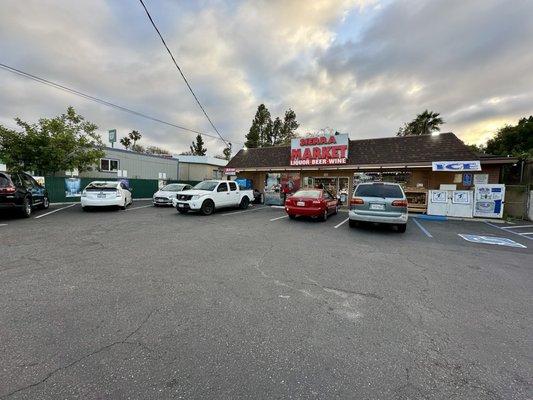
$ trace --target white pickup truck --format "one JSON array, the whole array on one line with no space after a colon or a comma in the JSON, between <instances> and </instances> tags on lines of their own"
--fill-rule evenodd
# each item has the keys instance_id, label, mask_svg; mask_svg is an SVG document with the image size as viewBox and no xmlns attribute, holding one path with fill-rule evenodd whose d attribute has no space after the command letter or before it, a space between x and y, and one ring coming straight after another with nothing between
<instances>
[{"instance_id":1,"label":"white pickup truck","mask_svg":"<svg viewBox=\"0 0 533 400\"><path fill-rule=\"evenodd\" d=\"M174 206L181 213L186 213L191 210L200 212L205 215L210 215L217 209L228 207L239 207L245 210L254 198L253 190L241 190L236 182L221 180L206 180L198 184L190 190L178 192L172 202Z\"/></svg>"}]
</instances>

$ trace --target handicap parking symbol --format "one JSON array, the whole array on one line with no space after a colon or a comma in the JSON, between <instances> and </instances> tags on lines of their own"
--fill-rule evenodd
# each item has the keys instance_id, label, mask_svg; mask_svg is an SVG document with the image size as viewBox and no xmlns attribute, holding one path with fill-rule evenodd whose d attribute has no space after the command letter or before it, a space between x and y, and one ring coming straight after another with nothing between
<instances>
[{"instance_id":1,"label":"handicap parking symbol","mask_svg":"<svg viewBox=\"0 0 533 400\"><path fill-rule=\"evenodd\" d=\"M512 247L519 248L527 248L526 246L516 242L510 239L506 238L491 236L474 235L466 234L457 234L462 238L470 242L496 245Z\"/></svg>"}]
</instances>

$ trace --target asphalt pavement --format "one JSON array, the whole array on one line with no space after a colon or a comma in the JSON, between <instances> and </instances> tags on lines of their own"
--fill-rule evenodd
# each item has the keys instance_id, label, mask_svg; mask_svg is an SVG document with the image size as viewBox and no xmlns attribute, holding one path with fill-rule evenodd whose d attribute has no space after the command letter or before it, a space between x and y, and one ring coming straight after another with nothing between
<instances>
[{"instance_id":1,"label":"asphalt pavement","mask_svg":"<svg viewBox=\"0 0 533 400\"><path fill-rule=\"evenodd\" d=\"M137 202L125 211L115 210L83 212L79 206L56 205L25 220L0 214L0 399L506 399L532 399L532 294L533 242L533 222L515 230L513 225L463 221L431 221L410 219L406 234L382 227L349 228L344 211L324 222L286 218L283 210L258 205L245 211L226 210L207 217L194 214L181 215L171 208L154 208L147 202ZM505 239L488 244L464 240L463 235ZM522 246L511 247L507 239Z\"/></svg>"}]
</instances>

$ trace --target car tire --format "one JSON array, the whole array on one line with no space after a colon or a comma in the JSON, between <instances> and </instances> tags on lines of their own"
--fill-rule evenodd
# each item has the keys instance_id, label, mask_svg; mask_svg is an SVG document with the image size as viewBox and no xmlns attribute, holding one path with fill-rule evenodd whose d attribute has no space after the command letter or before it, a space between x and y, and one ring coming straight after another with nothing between
<instances>
[{"instance_id":1,"label":"car tire","mask_svg":"<svg viewBox=\"0 0 533 400\"><path fill-rule=\"evenodd\" d=\"M398 225L397 226L397 231L400 233L405 233L406 231L407 224L400 224Z\"/></svg>"},{"instance_id":2,"label":"car tire","mask_svg":"<svg viewBox=\"0 0 533 400\"><path fill-rule=\"evenodd\" d=\"M321 221L325 222L326 220L327 222L328 217L328 213L327 209L326 209L321 217Z\"/></svg>"},{"instance_id":3,"label":"car tire","mask_svg":"<svg viewBox=\"0 0 533 400\"><path fill-rule=\"evenodd\" d=\"M87 206L82 206L82 211L86 212L90 210L89 209Z\"/></svg>"},{"instance_id":4,"label":"car tire","mask_svg":"<svg viewBox=\"0 0 533 400\"><path fill-rule=\"evenodd\" d=\"M28 197L26 197L23 202L23 206L21 210L22 215L24 218L28 218L31 216L32 212L31 199Z\"/></svg>"},{"instance_id":5,"label":"car tire","mask_svg":"<svg viewBox=\"0 0 533 400\"><path fill-rule=\"evenodd\" d=\"M188 212L188 210L186 209L181 209L177 208L177 211L181 214L187 214Z\"/></svg>"},{"instance_id":6,"label":"car tire","mask_svg":"<svg viewBox=\"0 0 533 400\"><path fill-rule=\"evenodd\" d=\"M215 210L215 206L212 200L205 200L202 204L201 209L201 213L204 215L209 215L213 214L214 210Z\"/></svg>"},{"instance_id":7,"label":"car tire","mask_svg":"<svg viewBox=\"0 0 533 400\"><path fill-rule=\"evenodd\" d=\"M335 208L334 215L337 215L339 210L339 206L337 205Z\"/></svg>"},{"instance_id":8,"label":"car tire","mask_svg":"<svg viewBox=\"0 0 533 400\"><path fill-rule=\"evenodd\" d=\"M124 203L124 205L120 206L121 211L122 210L126 210L127 205L127 201L125 198Z\"/></svg>"},{"instance_id":9,"label":"car tire","mask_svg":"<svg viewBox=\"0 0 533 400\"><path fill-rule=\"evenodd\" d=\"M294 220L296 217L296 216L292 214L288 214L289 219L290 219Z\"/></svg>"},{"instance_id":10,"label":"car tire","mask_svg":"<svg viewBox=\"0 0 533 400\"><path fill-rule=\"evenodd\" d=\"M241 209L247 209L249 204L249 200L247 196L244 196L241 200L239 207Z\"/></svg>"},{"instance_id":11,"label":"car tire","mask_svg":"<svg viewBox=\"0 0 533 400\"><path fill-rule=\"evenodd\" d=\"M43 208L41 209L48 209L50 204L48 196L46 196L43 198L43 202L41 207Z\"/></svg>"},{"instance_id":12,"label":"car tire","mask_svg":"<svg viewBox=\"0 0 533 400\"><path fill-rule=\"evenodd\" d=\"M349 227L351 228L355 228L359 226L359 225L358 221L350 219L349 220Z\"/></svg>"}]
</instances>

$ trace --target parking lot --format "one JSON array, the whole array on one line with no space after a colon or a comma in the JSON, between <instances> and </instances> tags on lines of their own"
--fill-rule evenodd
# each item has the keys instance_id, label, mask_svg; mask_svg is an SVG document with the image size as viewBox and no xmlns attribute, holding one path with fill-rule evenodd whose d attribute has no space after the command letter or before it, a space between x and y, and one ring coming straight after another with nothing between
<instances>
[{"instance_id":1,"label":"parking lot","mask_svg":"<svg viewBox=\"0 0 533 400\"><path fill-rule=\"evenodd\" d=\"M0 399L109 399L224 398L491 399L528 399L532 397L531 375L533 223L508 224L466 221L437 221L411 218L404 234L382 227L349 228L345 211L322 222L306 219L288 220L283 209L258 205L245 210L225 210L206 217L195 214L179 215L174 208L156 208L146 201L137 201L125 211L113 210L82 212L80 205L55 205L24 220L0 214L0 332L1 340Z\"/></svg>"}]
</instances>

